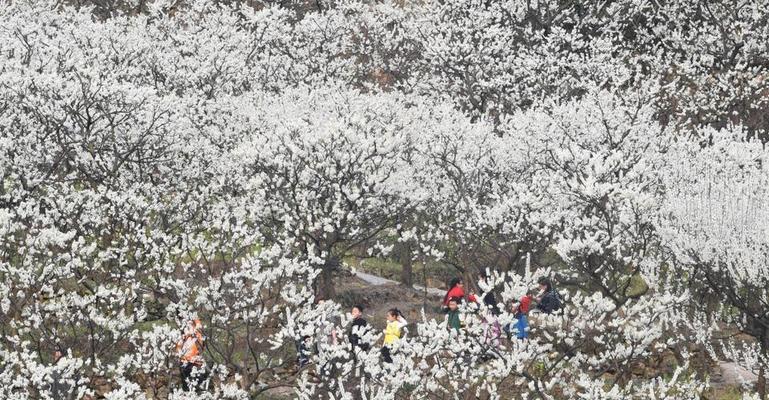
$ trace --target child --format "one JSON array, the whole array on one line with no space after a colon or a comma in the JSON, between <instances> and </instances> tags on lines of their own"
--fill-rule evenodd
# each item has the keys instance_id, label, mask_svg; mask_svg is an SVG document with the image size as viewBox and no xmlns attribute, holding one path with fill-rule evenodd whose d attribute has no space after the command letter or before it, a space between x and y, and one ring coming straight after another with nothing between
<instances>
[{"instance_id":1,"label":"child","mask_svg":"<svg viewBox=\"0 0 769 400\"><path fill-rule=\"evenodd\" d=\"M483 322L485 337L485 343L492 351L497 349L500 343L501 329L497 318L497 314L494 308L490 308L483 311Z\"/></svg>"},{"instance_id":2,"label":"child","mask_svg":"<svg viewBox=\"0 0 769 400\"><path fill-rule=\"evenodd\" d=\"M462 321L459 309L458 307L459 299L455 298L451 298L448 302L448 307L446 319L447 325L448 330L455 329L458 333L462 326Z\"/></svg>"},{"instance_id":3,"label":"child","mask_svg":"<svg viewBox=\"0 0 769 400\"><path fill-rule=\"evenodd\" d=\"M399 341L402 335L402 330L408 323L403 317L398 309L393 308L387 311L387 324L384 333L384 343L381 352L384 362L388 363L392 363L391 352L391 348L395 343Z\"/></svg>"},{"instance_id":4,"label":"child","mask_svg":"<svg viewBox=\"0 0 769 400\"><path fill-rule=\"evenodd\" d=\"M361 350L366 351L369 349L369 344L362 340L362 336L369 330L368 325L366 320L362 316L363 306L359 305L354 305L351 310L351 314L353 318L350 329L348 333L348 337L354 353L356 348L360 348Z\"/></svg>"},{"instance_id":5,"label":"child","mask_svg":"<svg viewBox=\"0 0 769 400\"><path fill-rule=\"evenodd\" d=\"M513 301L512 311L517 321L514 327L516 330L516 337L521 340L528 338L528 319L527 315L531 305L531 297L527 294L521 297L519 301Z\"/></svg>"}]
</instances>

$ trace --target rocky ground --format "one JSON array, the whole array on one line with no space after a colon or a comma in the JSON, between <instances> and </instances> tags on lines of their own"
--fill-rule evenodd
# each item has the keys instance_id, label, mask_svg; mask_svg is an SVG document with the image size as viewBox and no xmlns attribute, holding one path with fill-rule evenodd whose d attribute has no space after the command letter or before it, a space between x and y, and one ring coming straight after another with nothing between
<instances>
[{"instance_id":1,"label":"rocky ground","mask_svg":"<svg viewBox=\"0 0 769 400\"><path fill-rule=\"evenodd\" d=\"M427 318L442 318L440 311L440 303L445 291L441 289L417 287L412 289L404 287L397 282L359 271L356 276L342 279L337 285L338 300L344 307L349 308L357 304L364 306L364 316L370 324L376 328L383 329L385 325L387 309L394 308L399 309L408 321L417 321L421 319L421 311L424 307Z\"/></svg>"}]
</instances>

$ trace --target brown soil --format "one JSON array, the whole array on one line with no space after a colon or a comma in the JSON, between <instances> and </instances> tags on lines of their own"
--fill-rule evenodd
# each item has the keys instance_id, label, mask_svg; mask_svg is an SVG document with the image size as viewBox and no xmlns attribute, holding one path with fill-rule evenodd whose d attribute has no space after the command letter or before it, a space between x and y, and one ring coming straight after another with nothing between
<instances>
[{"instance_id":1,"label":"brown soil","mask_svg":"<svg viewBox=\"0 0 769 400\"><path fill-rule=\"evenodd\" d=\"M355 277L341 277L337 279L337 301L344 307L348 309L357 304L364 306L364 317L375 329L384 329L387 310L397 307L408 321L416 322L421 320L421 311L424 307L427 318L443 318L440 312L440 298L431 294L426 295L422 292L396 284L372 286Z\"/></svg>"}]
</instances>

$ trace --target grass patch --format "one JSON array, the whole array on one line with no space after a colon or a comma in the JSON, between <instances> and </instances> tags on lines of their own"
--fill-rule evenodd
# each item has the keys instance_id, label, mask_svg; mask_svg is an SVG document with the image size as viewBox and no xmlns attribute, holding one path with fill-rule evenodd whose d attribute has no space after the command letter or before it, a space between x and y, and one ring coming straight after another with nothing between
<instances>
[{"instance_id":1,"label":"grass patch","mask_svg":"<svg viewBox=\"0 0 769 400\"><path fill-rule=\"evenodd\" d=\"M739 387L731 386L720 388L713 388L706 392L703 397L704 399L719 400L738 400L742 399L742 391Z\"/></svg>"}]
</instances>

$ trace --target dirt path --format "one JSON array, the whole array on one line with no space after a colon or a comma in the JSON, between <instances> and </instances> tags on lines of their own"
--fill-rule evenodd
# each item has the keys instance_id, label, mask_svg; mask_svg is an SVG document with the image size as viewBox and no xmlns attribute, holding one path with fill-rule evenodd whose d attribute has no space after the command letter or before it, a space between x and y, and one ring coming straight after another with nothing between
<instances>
[{"instance_id":1,"label":"dirt path","mask_svg":"<svg viewBox=\"0 0 769 400\"><path fill-rule=\"evenodd\" d=\"M400 283L395 281L374 275L359 271L356 271L354 276L355 276L366 282L371 285L377 286L386 285L397 285ZM427 294L437 296L442 296L445 294L445 290L440 289L436 288L431 288L427 287ZM413 288L420 293L425 291L424 286L414 285Z\"/></svg>"}]
</instances>

